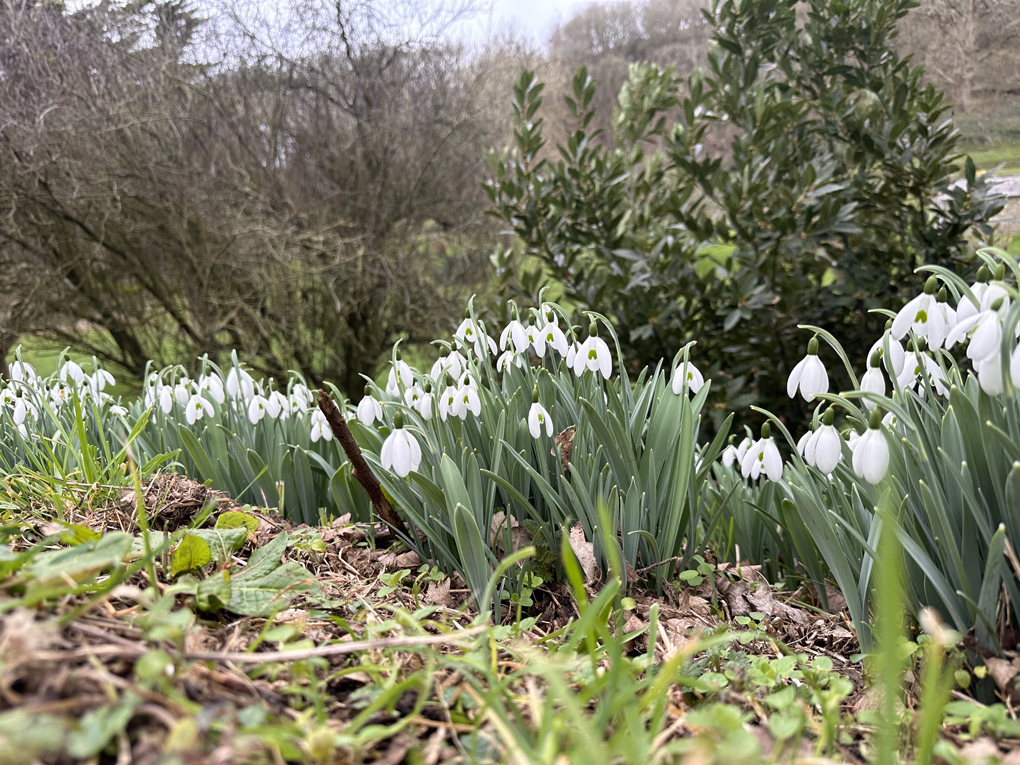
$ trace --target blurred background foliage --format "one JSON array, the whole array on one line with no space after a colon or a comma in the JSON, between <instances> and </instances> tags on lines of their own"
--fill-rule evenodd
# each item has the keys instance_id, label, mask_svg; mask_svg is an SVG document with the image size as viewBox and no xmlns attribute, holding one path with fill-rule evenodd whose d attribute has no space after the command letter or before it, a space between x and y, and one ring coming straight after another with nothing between
<instances>
[{"instance_id":1,"label":"blurred background foliage","mask_svg":"<svg viewBox=\"0 0 1020 765\"><path fill-rule=\"evenodd\" d=\"M0 353L20 342L43 357L64 346L140 377L147 360L194 367L203 352L223 361L235 350L279 380L292 368L313 382L331 380L356 400L395 340L427 359L427 342L455 325L470 293L495 310L501 295L541 288L577 307L610 311L634 365L669 355L690 338L730 407L758 401L777 408L778 382L803 350L791 327L799 320L821 324L845 341L874 335L865 310L895 303L915 262L963 259L993 209L977 186L940 195L965 172L958 151L975 150L979 172L1020 155L1019 62L1009 0L976 5L960 1L724 4L706 17L698 0L592 2L564 20L541 47L513 30L500 30L482 44L464 44L450 31L458 20L484 9L469 2L292 3L267 16L248 0L65 3L0 1L0 70ZM536 87L513 94L523 69L548 86L529 139L532 167L513 166L523 152L513 110L535 104ZM490 199L483 191L487 152L506 146L504 186ZM516 213L554 188L562 208ZM529 178L550 185L515 192ZM545 241L527 239L535 225Z\"/></svg>"}]
</instances>

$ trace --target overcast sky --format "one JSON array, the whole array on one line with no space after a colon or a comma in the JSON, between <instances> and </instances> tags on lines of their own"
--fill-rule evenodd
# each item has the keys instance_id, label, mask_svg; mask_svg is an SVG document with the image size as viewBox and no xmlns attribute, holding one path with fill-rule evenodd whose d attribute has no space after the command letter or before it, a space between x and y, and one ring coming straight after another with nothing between
<instances>
[{"instance_id":1,"label":"overcast sky","mask_svg":"<svg viewBox=\"0 0 1020 765\"><path fill-rule=\"evenodd\" d=\"M532 38L534 42L544 44L553 28L568 17L577 9L589 4L592 0L492 0L492 12L463 23L458 32L469 38L486 38L490 30L506 25L511 25L519 32Z\"/></svg>"}]
</instances>

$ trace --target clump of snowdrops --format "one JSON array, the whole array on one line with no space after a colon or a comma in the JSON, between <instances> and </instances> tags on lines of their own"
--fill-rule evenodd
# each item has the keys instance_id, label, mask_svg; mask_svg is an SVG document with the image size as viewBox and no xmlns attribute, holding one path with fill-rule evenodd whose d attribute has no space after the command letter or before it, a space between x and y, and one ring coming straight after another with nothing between
<instances>
[{"instance_id":1,"label":"clump of snowdrops","mask_svg":"<svg viewBox=\"0 0 1020 765\"><path fill-rule=\"evenodd\" d=\"M1016 392L1020 385L1020 331L1016 261L1004 252L990 248L981 251L982 265L971 284L946 269L932 266L923 293L909 300L898 312L889 312L886 330L870 349L867 370L853 370L842 348L829 333L808 325L807 353L788 379L788 394L816 404L812 418L796 440L786 425L760 409L766 420L760 439L747 438L723 450L720 471L738 471L743 479L767 478L775 488L758 487L758 497L733 494L743 504L725 510L735 517L753 506L763 527L783 519L782 539L765 532L763 545L788 565L806 569L811 559L820 556L846 598L853 622L866 643L869 638L868 619L874 588L871 580L876 544L883 523L876 509L884 499L896 510L883 522L894 523L907 557L906 600L915 614L931 605L962 634L973 628L979 640L992 650L998 647L997 635L1003 625L1018 624L1016 572L1009 572L1009 553L1020 538L1020 412ZM831 393L829 375L819 349L820 339L843 364L851 389ZM785 463L769 429L778 428L790 448Z\"/></svg>"}]
</instances>

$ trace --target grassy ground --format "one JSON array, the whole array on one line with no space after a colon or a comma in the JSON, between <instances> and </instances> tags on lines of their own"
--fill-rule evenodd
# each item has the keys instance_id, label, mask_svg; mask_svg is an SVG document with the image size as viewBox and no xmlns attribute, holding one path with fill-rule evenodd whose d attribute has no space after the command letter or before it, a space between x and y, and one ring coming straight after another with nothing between
<instances>
[{"instance_id":1,"label":"grassy ground","mask_svg":"<svg viewBox=\"0 0 1020 765\"><path fill-rule=\"evenodd\" d=\"M807 758L858 763L883 744L914 751L923 763L934 748L951 763L977 751L1005 756L1020 740L1020 727L1001 705L986 707L960 697L932 729L926 693L908 691L897 713L878 715L868 667L842 616L813 609L759 581L756 570L712 570L700 584L661 597L639 589L621 593L613 576L587 589L571 556L563 558L571 584L537 582L528 602L505 608L499 626L478 617L462 580L430 568L399 545L371 544L372 529L339 522L319 528L297 527L269 511L238 506L195 483L172 475L156 478L139 494L110 487L64 485L68 495L59 501L25 477L8 476L0 550L0 761L12 765L73 762L198 763L554 763L793 762ZM950 645L950 659L924 665L937 677L972 680L961 654ZM935 655L930 645L901 644L895 652L911 663Z\"/></svg>"}]
</instances>

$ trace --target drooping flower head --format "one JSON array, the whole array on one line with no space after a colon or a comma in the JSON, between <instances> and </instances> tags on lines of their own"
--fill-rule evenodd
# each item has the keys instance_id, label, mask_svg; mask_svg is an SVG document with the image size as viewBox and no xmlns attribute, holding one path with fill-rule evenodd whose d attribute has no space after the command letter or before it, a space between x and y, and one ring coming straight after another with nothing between
<instances>
[{"instance_id":1,"label":"drooping flower head","mask_svg":"<svg viewBox=\"0 0 1020 765\"><path fill-rule=\"evenodd\" d=\"M876 485L883 479L888 469L890 455L887 441L882 429L882 410L877 408L871 412L868 431L856 441L853 447L853 457L852 464L855 474L869 483Z\"/></svg>"},{"instance_id":2,"label":"drooping flower head","mask_svg":"<svg viewBox=\"0 0 1020 765\"><path fill-rule=\"evenodd\" d=\"M189 425L193 425L199 420L206 416L213 416L215 412L212 403L200 395L196 393L189 400L185 406L185 414L186 420Z\"/></svg>"},{"instance_id":3,"label":"drooping flower head","mask_svg":"<svg viewBox=\"0 0 1020 765\"><path fill-rule=\"evenodd\" d=\"M528 420L528 424L530 432L533 438L539 438L544 429L547 437L551 437L553 433L553 427L552 420L548 412L540 402L538 384L536 383L534 387L532 396L533 402L529 411Z\"/></svg>"},{"instance_id":4,"label":"drooping flower head","mask_svg":"<svg viewBox=\"0 0 1020 765\"><path fill-rule=\"evenodd\" d=\"M923 293L909 301L898 313L892 324L892 337L900 341L911 330L919 337L925 338L931 348L940 348L950 329L947 319L947 314L942 304L939 303L935 294L938 288L937 278L930 276L925 284Z\"/></svg>"},{"instance_id":5,"label":"drooping flower head","mask_svg":"<svg viewBox=\"0 0 1020 765\"><path fill-rule=\"evenodd\" d=\"M516 353L522 353L526 351L529 345L529 341L526 330L524 326L519 319L516 304L512 305L512 319L503 330L499 339L499 348L504 351L508 350L508 343Z\"/></svg>"},{"instance_id":6,"label":"drooping flower head","mask_svg":"<svg viewBox=\"0 0 1020 765\"><path fill-rule=\"evenodd\" d=\"M770 426L767 421L761 428L761 438L754 443L743 456L741 463L741 471L744 478L757 479L763 472L771 481L781 481L783 469L783 462L777 447L770 437Z\"/></svg>"},{"instance_id":7,"label":"drooping flower head","mask_svg":"<svg viewBox=\"0 0 1020 765\"><path fill-rule=\"evenodd\" d=\"M373 397L371 387L366 385L364 396L357 406L357 418L364 426L370 426L377 420L382 420L383 416L380 403Z\"/></svg>"},{"instance_id":8,"label":"drooping flower head","mask_svg":"<svg viewBox=\"0 0 1020 765\"><path fill-rule=\"evenodd\" d=\"M828 393L828 377L824 365L818 357L818 341L816 335L809 342L806 356L794 367L788 380L787 391L790 398L794 398L799 390L803 398L808 402L813 401L816 395Z\"/></svg>"},{"instance_id":9,"label":"drooping flower head","mask_svg":"<svg viewBox=\"0 0 1020 765\"><path fill-rule=\"evenodd\" d=\"M683 389L685 382L691 394L697 394L704 384L704 377L698 368L688 360L677 366L673 373L671 386L674 394L680 395Z\"/></svg>"},{"instance_id":10,"label":"drooping flower head","mask_svg":"<svg viewBox=\"0 0 1020 765\"><path fill-rule=\"evenodd\" d=\"M380 454L380 459L383 469L392 471L399 477L404 478L412 472L417 471L421 461L421 451L420 446L414 436L403 428L403 413L399 410L394 414L393 429L384 442Z\"/></svg>"},{"instance_id":11,"label":"drooping flower head","mask_svg":"<svg viewBox=\"0 0 1020 765\"><path fill-rule=\"evenodd\" d=\"M312 442L316 442L320 440L329 441L333 439L333 434L324 414L320 410L316 409L310 416L311 426L310 438Z\"/></svg>"},{"instance_id":12,"label":"drooping flower head","mask_svg":"<svg viewBox=\"0 0 1020 765\"><path fill-rule=\"evenodd\" d=\"M395 353L395 361L388 374L386 392L390 395L399 395L400 391L400 385L406 388L413 384L414 380L413 372L407 363L402 360L401 352L398 349Z\"/></svg>"},{"instance_id":13,"label":"drooping flower head","mask_svg":"<svg viewBox=\"0 0 1020 765\"><path fill-rule=\"evenodd\" d=\"M882 396L885 396L886 385L885 378L881 370L881 352L875 351L870 356L868 369L862 377L860 381L859 390L872 393ZM869 410L873 410L877 405L874 401L867 398L863 399L865 405Z\"/></svg>"},{"instance_id":14,"label":"drooping flower head","mask_svg":"<svg viewBox=\"0 0 1020 765\"><path fill-rule=\"evenodd\" d=\"M596 322L593 318L589 326L589 337L579 346L573 360L573 368L575 375L580 376L586 371L599 371L607 379L611 376L613 363L611 352L606 342L599 337Z\"/></svg>"},{"instance_id":15,"label":"drooping flower head","mask_svg":"<svg viewBox=\"0 0 1020 765\"><path fill-rule=\"evenodd\" d=\"M822 415L822 425L813 434L806 445L804 455L805 461L827 475L831 473L838 464L842 456L842 439L833 424L834 410L830 408Z\"/></svg>"}]
</instances>

